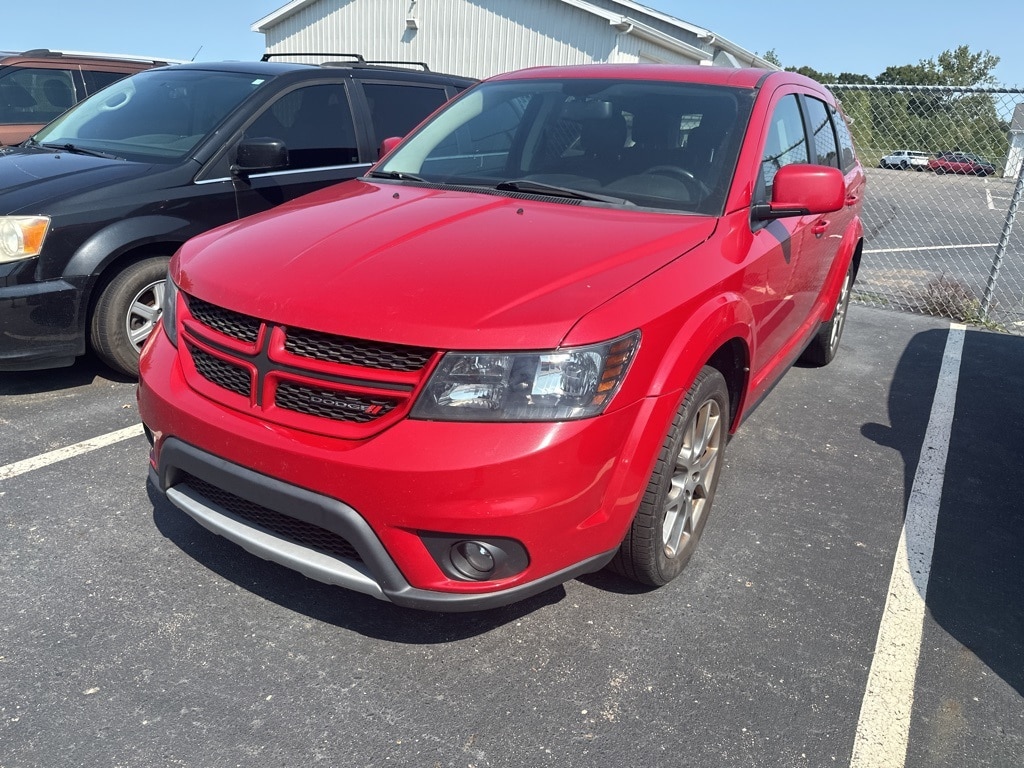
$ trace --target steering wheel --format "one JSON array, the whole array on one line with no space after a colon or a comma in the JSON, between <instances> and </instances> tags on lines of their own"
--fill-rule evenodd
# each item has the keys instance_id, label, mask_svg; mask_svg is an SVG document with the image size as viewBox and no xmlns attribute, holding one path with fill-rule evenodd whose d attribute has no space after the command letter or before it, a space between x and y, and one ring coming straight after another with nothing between
<instances>
[{"instance_id":1,"label":"steering wheel","mask_svg":"<svg viewBox=\"0 0 1024 768\"><path fill-rule=\"evenodd\" d=\"M678 166L672 165L658 165L649 168L642 173L667 176L682 182L686 185L691 186L695 186L700 192L702 196L710 194L711 190L707 184L698 178L691 172Z\"/></svg>"}]
</instances>

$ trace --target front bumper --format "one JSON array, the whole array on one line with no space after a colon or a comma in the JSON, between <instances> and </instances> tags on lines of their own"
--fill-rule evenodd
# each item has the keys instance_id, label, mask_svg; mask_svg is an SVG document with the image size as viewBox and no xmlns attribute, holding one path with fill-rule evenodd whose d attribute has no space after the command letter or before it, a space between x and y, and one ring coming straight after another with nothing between
<instances>
[{"instance_id":1,"label":"front bumper","mask_svg":"<svg viewBox=\"0 0 1024 768\"><path fill-rule=\"evenodd\" d=\"M42 282L0 287L0 370L13 371L42 369L68 366L85 351L84 330L78 320L81 289L63 280L53 280Z\"/></svg>"},{"instance_id":2,"label":"front bumper","mask_svg":"<svg viewBox=\"0 0 1024 768\"><path fill-rule=\"evenodd\" d=\"M475 424L402 420L374 437L355 440L312 434L275 424L213 402L189 388L173 348L162 333L153 336L142 360L139 411L154 440L152 482L174 503L206 527L257 554L315 578L407 606L442 611L474 610L510 603L604 566L614 555L638 505L675 405L671 398L650 398L596 418L562 423ZM460 580L444 567L432 540L516 541L527 553L526 567L496 580ZM343 540L355 550L349 557L332 546L310 546L305 534L293 536L295 524L315 528L311 535L319 542L322 531ZM243 507L254 503L277 519L265 525L262 511L253 514L235 507L237 498Z\"/></svg>"}]
</instances>

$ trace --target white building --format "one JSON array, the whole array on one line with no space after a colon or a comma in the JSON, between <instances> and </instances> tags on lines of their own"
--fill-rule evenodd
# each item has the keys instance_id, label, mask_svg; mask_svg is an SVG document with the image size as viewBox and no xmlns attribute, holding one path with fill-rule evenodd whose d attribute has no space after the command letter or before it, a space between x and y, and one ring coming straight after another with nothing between
<instances>
[{"instance_id":1,"label":"white building","mask_svg":"<svg viewBox=\"0 0 1024 768\"><path fill-rule=\"evenodd\" d=\"M252 30L264 34L267 53L355 53L368 59L427 63L430 69L480 78L529 66L578 64L604 62L623 63L650 62L776 68L769 62L710 31L629 0L294 0L252 25Z\"/></svg>"}]
</instances>

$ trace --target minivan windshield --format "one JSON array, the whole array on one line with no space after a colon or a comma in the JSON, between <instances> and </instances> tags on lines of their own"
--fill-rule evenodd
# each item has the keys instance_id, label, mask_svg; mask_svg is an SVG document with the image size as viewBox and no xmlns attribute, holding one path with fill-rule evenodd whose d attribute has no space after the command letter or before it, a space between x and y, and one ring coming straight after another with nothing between
<instances>
[{"instance_id":1,"label":"minivan windshield","mask_svg":"<svg viewBox=\"0 0 1024 768\"><path fill-rule=\"evenodd\" d=\"M753 99L753 91L737 88L655 81L578 78L537 79L482 83L455 100L370 173L373 177L394 179L406 183L453 185L485 189L493 193L520 193L614 205L718 215L722 212Z\"/></svg>"},{"instance_id":2,"label":"minivan windshield","mask_svg":"<svg viewBox=\"0 0 1024 768\"><path fill-rule=\"evenodd\" d=\"M56 149L149 162L177 162L186 156L228 115L247 97L268 80L246 73L171 68L148 70L120 80L90 97L36 133L29 141L33 144Z\"/></svg>"}]
</instances>

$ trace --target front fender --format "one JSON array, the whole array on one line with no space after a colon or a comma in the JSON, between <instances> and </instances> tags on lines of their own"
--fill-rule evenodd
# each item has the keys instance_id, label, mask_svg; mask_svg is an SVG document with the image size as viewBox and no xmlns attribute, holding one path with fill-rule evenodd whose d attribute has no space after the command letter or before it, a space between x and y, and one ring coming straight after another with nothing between
<instances>
[{"instance_id":1,"label":"front fender","mask_svg":"<svg viewBox=\"0 0 1024 768\"><path fill-rule=\"evenodd\" d=\"M187 239L200 231L194 223L182 218L164 215L150 215L117 221L92 234L77 250L64 270L64 278L71 280L84 278L88 280L98 275L111 263L127 252L154 243L167 243L170 255Z\"/></svg>"}]
</instances>

